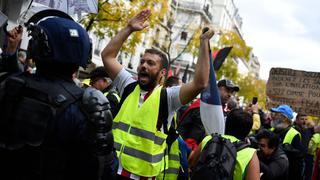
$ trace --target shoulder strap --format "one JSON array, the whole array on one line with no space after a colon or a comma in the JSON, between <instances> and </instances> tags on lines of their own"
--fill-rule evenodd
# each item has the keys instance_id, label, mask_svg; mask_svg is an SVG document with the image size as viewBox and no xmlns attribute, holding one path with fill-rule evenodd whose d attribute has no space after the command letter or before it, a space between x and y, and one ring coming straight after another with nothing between
<instances>
[{"instance_id":1,"label":"shoulder strap","mask_svg":"<svg viewBox=\"0 0 320 180\"><path fill-rule=\"evenodd\" d=\"M170 126L170 130L168 127L168 115L169 117L168 107L167 92L166 88L162 88L160 94L160 102L158 119L157 124L157 129L161 129L161 126L163 126L164 133L168 135L166 139L166 141L168 148L168 152L170 152L171 145L172 145L175 140L179 137L179 135L174 127Z\"/></svg>"},{"instance_id":2,"label":"shoulder strap","mask_svg":"<svg viewBox=\"0 0 320 180\"><path fill-rule=\"evenodd\" d=\"M157 129L161 129L162 124L164 129L165 134L168 134L168 108L167 93L166 88L163 88L161 89L160 98L159 115L158 116Z\"/></svg>"},{"instance_id":3,"label":"shoulder strap","mask_svg":"<svg viewBox=\"0 0 320 180\"><path fill-rule=\"evenodd\" d=\"M242 150L243 149L250 146L249 145L247 142L241 141L237 141L239 142L235 142L234 144L236 148L237 152Z\"/></svg>"}]
</instances>

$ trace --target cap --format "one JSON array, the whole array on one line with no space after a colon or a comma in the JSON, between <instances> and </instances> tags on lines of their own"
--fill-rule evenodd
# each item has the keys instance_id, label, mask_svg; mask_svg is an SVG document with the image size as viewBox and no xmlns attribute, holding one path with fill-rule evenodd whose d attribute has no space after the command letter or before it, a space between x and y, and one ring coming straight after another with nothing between
<instances>
[{"instance_id":1,"label":"cap","mask_svg":"<svg viewBox=\"0 0 320 180\"><path fill-rule=\"evenodd\" d=\"M90 86L90 79L84 79L82 82L84 85L89 86Z\"/></svg>"},{"instance_id":2,"label":"cap","mask_svg":"<svg viewBox=\"0 0 320 180\"><path fill-rule=\"evenodd\" d=\"M217 87L219 87L223 86L233 90L233 91L238 92L240 90L238 86L234 85L232 81L231 80L223 79L224 80L220 80L217 85L219 86Z\"/></svg>"},{"instance_id":3,"label":"cap","mask_svg":"<svg viewBox=\"0 0 320 180\"><path fill-rule=\"evenodd\" d=\"M286 105L281 105L276 108L271 108L270 110L273 112L281 113L282 114L290 120L294 119L293 118L293 111L290 106Z\"/></svg>"},{"instance_id":4,"label":"cap","mask_svg":"<svg viewBox=\"0 0 320 180\"><path fill-rule=\"evenodd\" d=\"M101 67L98 67L92 71L90 73L90 79L99 78L107 78L109 77L104 67L100 66Z\"/></svg>"}]
</instances>

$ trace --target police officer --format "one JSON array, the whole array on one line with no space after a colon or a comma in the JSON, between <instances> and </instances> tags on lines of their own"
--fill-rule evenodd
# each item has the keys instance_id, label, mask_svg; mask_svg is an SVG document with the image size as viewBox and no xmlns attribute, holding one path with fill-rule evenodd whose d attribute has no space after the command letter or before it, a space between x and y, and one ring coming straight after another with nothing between
<instances>
[{"instance_id":1,"label":"police officer","mask_svg":"<svg viewBox=\"0 0 320 180\"><path fill-rule=\"evenodd\" d=\"M9 32L8 45L2 56L1 68L11 75L1 83L0 96L1 115L0 126L0 179L105 179L112 179L117 167L115 156L113 151L112 118L107 101L102 101L94 94L82 98L83 91L72 82L72 74L78 70L79 66L85 67L88 63L91 51L90 42L87 32L68 15L56 10L45 10L34 15L27 24L27 28L31 37L28 47L28 52L36 64L37 70L35 74L13 74L19 70L16 59L16 52L22 33L18 27Z\"/></svg>"}]
</instances>

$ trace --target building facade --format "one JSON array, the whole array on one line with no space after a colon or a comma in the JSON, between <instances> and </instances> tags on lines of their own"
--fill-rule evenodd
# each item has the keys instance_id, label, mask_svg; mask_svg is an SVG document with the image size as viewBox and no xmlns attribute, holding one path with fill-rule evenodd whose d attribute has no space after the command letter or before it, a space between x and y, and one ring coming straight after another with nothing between
<instances>
[{"instance_id":1,"label":"building facade","mask_svg":"<svg viewBox=\"0 0 320 180\"><path fill-rule=\"evenodd\" d=\"M237 8L234 3L234 0L169 0L168 2L170 6L166 15L161 21L159 25L149 29L148 32L143 34L142 43L138 44L135 53L131 54L120 52L118 59L125 67L133 72L136 72L141 57L145 49L150 48L155 48L160 50L167 54L170 59L173 71L179 67L180 67L180 78L187 68L190 80L194 71L194 67L197 61L197 57L186 51L186 47L190 42L190 40L198 29L207 25L211 25L218 29L225 31L234 31L243 39L242 26L242 19ZM1 11L8 15L10 24L16 24L20 14L29 6L31 0L1 0L0 5ZM240 72L244 74L249 73L253 73L258 79L259 75L260 65L257 57L255 57L252 52L248 61L241 59L235 59L235 61L238 65ZM103 65L100 54L103 49L110 40L108 37L101 39L91 33L90 37L92 38L93 52L92 61L97 66L101 66ZM214 46L217 38L213 39L212 45ZM4 33L0 33L0 38L3 39Z\"/></svg>"}]
</instances>

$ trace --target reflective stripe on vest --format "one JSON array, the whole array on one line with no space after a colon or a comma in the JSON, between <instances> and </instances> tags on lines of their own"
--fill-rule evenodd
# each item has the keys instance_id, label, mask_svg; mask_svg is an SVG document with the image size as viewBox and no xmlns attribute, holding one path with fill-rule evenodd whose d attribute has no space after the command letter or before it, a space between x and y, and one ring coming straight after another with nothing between
<instances>
[{"instance_id":1,"label":"reflective stripe on vest","mask_svg":"<svg viewBox=\"0 0 320 180\"><path fill-rule=\"evenodd\" d=\"M117 154L123 168L131 173L141 176L148 177L153 177L158 175L164 167L164 154L166 147L165 138L166 140L167 135L160 131L157 131L156 125L157 125L159 111L161 87L156 88L148 98L140 107L138 107L141 89L139 85L137 85L132 93L130 93L124 101L117 115L114 120L113 128L113 132Z\"/></svg>"},{"instance_id":2,"label":"reflective stripe on vest","mask_svg":"<svg viewBox=\"0 0 320 180\"><path fill-rule=\"evenodd\" d=\"M163 173L163 171L158 175L156 179L158 179L162 180L164 176L164 174L165 172L165 179L172 180L176 180L178 177L179 172L180 168L180 158L179 153L180 155L179 144L178 139L176 139L172 144L170 149L169 156L169 160L167 164L165 165L167 166L164 172Z\"/></svg>"},{"instance_id":3,"label":"reflective stripe on vest","mask_svg":"<svg viewBox=\"0 0 320 180\"><path fill-rule=\"evenodd\" d=\"M246 169L253 156L256 151L255 149L247 147L239 151L237 151L236 163L233 178L234 180L238 180L245 179L246 173ZM201 152L203 149L208 141L212 139L212 136L210 135L208 136L206 136L201 143ZM236 138L236 137L228 135L224 135L221 137L223 137L230 140L232 143L240 140Z\"/></svg>"},{"instance_id":4,"label":"reflective stripe on vest","mask_svg":"<svg viewBox=\"0 0 320 180\"><path fill-rule=\"evenodd\" d=\"M122 122L114 122L113 127L113 129L119 129L126 132L130 133L130 134L138 136L143 138L148 139L152 141L154 141L155 144L162 145L166 139L157 136L156 137L154 133L147 131L143 129L135 128L137 127L132 127L130 128L130 125ZM128 130L130 129L130 131Z\"/></svg>"},{"instance_id":5,"label":"reflective stripe on vest","mask_svg":"<svg viewBox=\"0 0 320 180\"><path fill-rule=\"evenodd\" d=\"M112 95L115 96L118 102L119 103L121 99L119 95L118 94L113 92ZM108 92L106 92L105 91L104 96L106 96L110 93Z\"/></svg>"},{"instance_id":6,"label":"reflective stripe on vest","mask_svg":"<svg viewBox=\"0 0 320 180\"><path fill-rule=\"evenodd\" d=\"M293 139L296 135L300 135L299 136L301 140L301 135L297 130L292 127L291 127L286 134L284 140L283 139L283 144L287 144L285 143L291 144Z\"/></svg>"},{"instance_id":7,"label":"reflective stripe on vest","mask_svg":"<svg viewBox=\"0 0 320 180\"><path fill-rule=\"evenodd\" d=\"M122 152L128 155L133 156L148 162L153 163L157 163L161 161L162 161L163 155L163 153L162 153L155 155L149 154L142 151L140 151L136 149L128 147L124 146L126 147L123 147ZM118 151L122 150L121 149L121 145L115 142L114 145L115 149Z\"/></svg>"}]
</instances>

